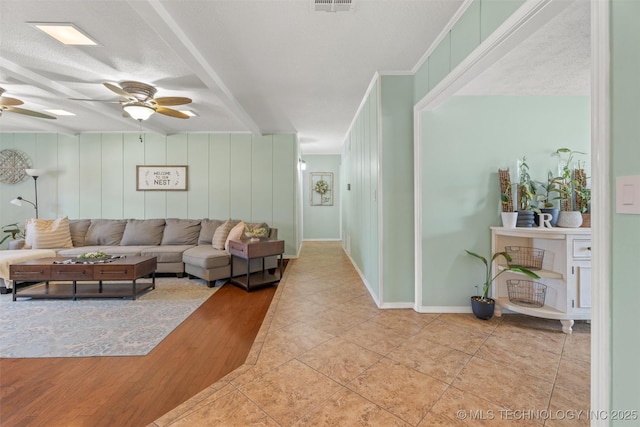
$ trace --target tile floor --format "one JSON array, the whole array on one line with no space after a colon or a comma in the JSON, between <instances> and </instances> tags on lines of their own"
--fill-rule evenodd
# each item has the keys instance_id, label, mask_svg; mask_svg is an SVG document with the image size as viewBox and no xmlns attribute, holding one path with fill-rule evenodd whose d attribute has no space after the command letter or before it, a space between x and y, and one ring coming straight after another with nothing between
<instances>
[{"instance_id":1,"label":"tile floor","mask_svg":"<svg viewBox=\"0 0 640 427\"><path fill-rule=\"evenodd\" d=\"M578 411L588 411L590 395L590 325L577 321L572 335L562 334L559 322L516 315L482 321L469 314L420 314L410 309L379 310L337 242L305 242L300 258L290 261L246 364L154 422L152 426L387 426L524 425L528 426L589 425L589 420Z\"/></svg>"}]
</instances>

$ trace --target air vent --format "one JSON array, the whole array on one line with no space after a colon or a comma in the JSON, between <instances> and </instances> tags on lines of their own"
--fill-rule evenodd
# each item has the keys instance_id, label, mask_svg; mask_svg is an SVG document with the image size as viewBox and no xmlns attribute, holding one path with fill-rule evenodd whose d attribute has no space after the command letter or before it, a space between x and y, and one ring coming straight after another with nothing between
<instances>
[{"instance_id":1,"label":"air vent","mask_svg":"<svg viewBox=\"0 0 640 427\"><path fill-rule=\"evenodd\" d=\"M314 0L314 10L321 12L348 12L354 10L354 4L355 0Z\"/></svg>"}]
</instances>

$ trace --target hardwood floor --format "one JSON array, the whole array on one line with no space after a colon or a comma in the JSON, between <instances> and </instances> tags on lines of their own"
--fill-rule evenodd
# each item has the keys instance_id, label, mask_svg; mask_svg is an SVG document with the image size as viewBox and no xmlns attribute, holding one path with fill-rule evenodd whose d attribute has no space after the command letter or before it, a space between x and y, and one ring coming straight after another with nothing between
<instances>
[{"instance_id":1,"label":"hardwood floor","mask_svg":"<svg viewBox=\"0 0 640 427\"><path fill-rule=\"evenodd\" d=\"M0 425L4 427L23 426L145 426L233 370L244 362L271 302L277 287L269 287L249 292L226 284L208 300L153 350L147 356L123 357L56 358L30 359L0 359Z\"/></svg>"}]
</instances>

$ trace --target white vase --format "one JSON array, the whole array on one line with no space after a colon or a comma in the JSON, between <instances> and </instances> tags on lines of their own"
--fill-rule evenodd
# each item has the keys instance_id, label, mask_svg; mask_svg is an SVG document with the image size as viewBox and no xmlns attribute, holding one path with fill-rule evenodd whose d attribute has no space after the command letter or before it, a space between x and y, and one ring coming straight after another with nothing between
<instances>
[{"instance_id":1,"label":"white vase","mask_svg":"<svg viewBox=\"0 0 640 427\"><path fill-rule=\"evenodd\" d=\"M571 228L577 228L581 226L583 220L581 212L577 211L560 211L557 224L558 227Z\"/></svg>"},{"instance_id":2,"label":"white vase","mask_svg":"<svg viewBox=\"0 0 640 427\"><path fill-rule=\"evenodd\" d=\"M516 212L501 212L502 224L504 228L516 228L518 213Z\"/></svg>"}]
</instances>

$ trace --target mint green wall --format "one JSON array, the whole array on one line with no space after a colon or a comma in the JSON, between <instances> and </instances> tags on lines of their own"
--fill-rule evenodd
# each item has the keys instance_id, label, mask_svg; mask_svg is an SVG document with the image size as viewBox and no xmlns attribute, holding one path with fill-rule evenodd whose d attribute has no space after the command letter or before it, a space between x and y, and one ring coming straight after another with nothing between
<instances>
[{"instance_id":1,"label":"mint green wall","mask_svg":"<svg viewBox=\"0 0 640 427\"><path fill-rule=\"evenodd\" d=\"M378 187L378 142L379 112L378 107L379 89L378 85L374 85L354 121L351 129L344 143L342 156L343 162L341 177L342 207L342 233L343 245L366 280L369 290L376 299L380 300L378 262L379 258L378 207L377 201ZM350 190L346 189L350 183Z\"/></svg>"},{"instance_id":2,"label":"mint green wall","mask_svg":"<svg viewBox=\"0 0 640 427\"><path fill-rule=\"evenodd\" d=\"M568 147L577 151L590 152L590 97L453 97L435 111L421 113L422 135L420 140L422 159L422 242L423 306L468 306L468 299L475 289L471 277L480 277L482 268L463 252L465 248L486 254L490 251L489 226L500 225L498 168L508 168L515 170L517 159L526 155L532 177L541 180L546 178L547 170L557 170L557 159L550 154L560 147Z\"/></svg>"},{"instance_id":3,"label":"mint green wall","mask_svg":"<svg viewBox=\"0 0 640 427\"><path fill-rule=\"evenodd\" d=\"M248 134L179 134L167 136L146 133L141 144L137 134L83 134L79 135L0 133L0 149L17 148L28 154L34 166L48 171L46 175L38 179L40 218L51 218L65 216L72 218L156 218L170 217L193 218L235 218L253 221L265 221L279 229L279 237L286 241L286 255L297 255L299 236L296 215L298 199L298 151L296 135L280 134L255 137ZM189 166L188 191L136 191L136 165L152 165L175 164ZM33 201L34 194L33 181L24 181L14 185L0 184L0 224L23 221L35 214L30 206L17 207L6 202L19 195Z\"/></svg>"},{"instance_id":4,"label":"mint green wall","mask_svg":"<svg viewBox=\"0 0 640 427\"><path fill-rule=\"evenodd\" d=\"M308 240L340 240L341 236L340 231L340 217L341 183L340 171L341 159L340 155L303 155L302 158L306 163L306 170L302 172L303 178L303 239ZM311 196L310 181L310 173L315 172L329 172L333 173L333 206L311 206L310 201Z\"/></svg>"},{"instance_id":5,"label":"mint green wall","mask_svg":"<svg viewBox=\"0 0 640 427\"><path fill-rule=\"evenodd\" d=\"M434 87L453 69L489 36L501 24L523 4L525 0L474 0L468 8L426 60L415 72L414 101L416 102L421 99Z\"/></svg>"},{"instance_id":6,"label":"mint green wall","mask_svg":"<svg viewBox=\"0 0 640 427\"><path fill-rule=\"evenodd\" d=\"M640 257L640 215L627 215L617 214L612 206L612 278L612 304L611 308L612 320L612 401L611 408L615 410L640 410L640 370L638 366L638 355L640 351L640 341L638 337L637 303L640 299L640 289L638 275L638 261ZM612 93L611 100L612 152L612 200L615 200L615 181L617 177L628 175L640 175L640 105L638 101L640 97L640 61L638 21L640 17L640 2L615 0L611 4L611 67ZM639 423L619 420L611 424L623 426Z\"/></svg>"},{"instance_id":7,"label":"mint green wall","mask_svg":"<svg viewBox=\"0 0 640 427\"><path fill-rule=\"evenodd\" d=\"M413 137L413 76L381 76L381 115L382 119L381 132L381 153L380 162L382 181L381 201L382 205L382 251L383 303L412 303L414 299L414 234L414 208Z\"/></svg>"}]
</instances>

